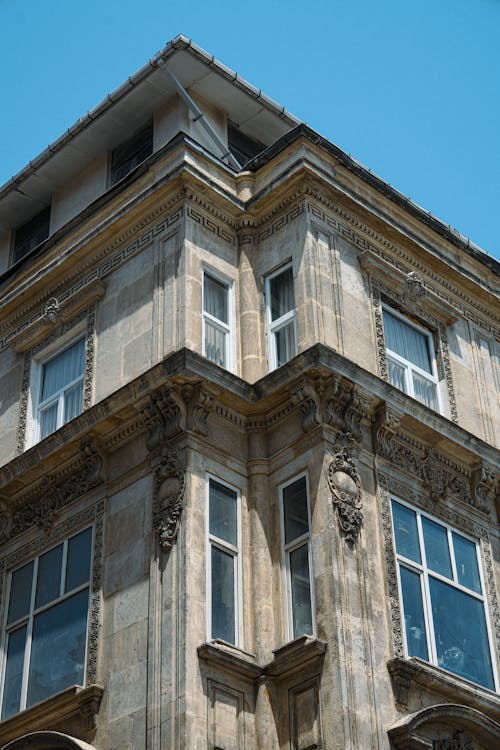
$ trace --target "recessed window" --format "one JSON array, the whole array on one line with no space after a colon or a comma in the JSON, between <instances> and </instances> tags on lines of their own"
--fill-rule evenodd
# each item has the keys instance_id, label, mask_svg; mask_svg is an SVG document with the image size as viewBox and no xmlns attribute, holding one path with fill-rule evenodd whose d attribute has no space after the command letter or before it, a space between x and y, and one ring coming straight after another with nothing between
<instances>
[{"instance_id":1,"label":"recessed window","mask_svg":"<svg viewBox=\"0 0 500 750\"><path fill-rule=\"evenodd\" d=\"M151 122L138 131L130 138L112 151L111 158L110 184L113 185L124 177L153 153L153 123Z\"/></svg>"},{"instance_id":2,"label":"recessed window","mask_svg":"<svg viewBox=\"0 0 500 750\"><path fill-rule=\"evenodd\" d=\"M281 488L282 533L285 576L286 599L288 619L288 636L295 639L303 634L314 634L313 611L313 596L311 576L310 527L307 482L305 475Z\"/></svg>"},{"instance_id":3,"label":"recessed window","mask_svg":"<svg viewBox=\"0 0 500 750\"><path fill-rule=\"evenodd\" d=\"M6 655L2 679L1 716L2 720L73 685L84 685L91 562L92 528L87 528L11 573L4 642Z\"/></svg>"},{"instance_id":4,"label":"recessed window","mask_svg":"<svg viewBox=\"0 0 500 750\"><path fill-rule=\"evenodd\" d=\"M295 356L297 352L296 337L296 322L294 288L292 267L289 266L266 278L266 298L270 369L274 369L284 364Z\"/></svg>"},{"instance_id":5,"label":"recessed window","mask_svg":"<svg viewBox=\"0 0 500 750\"><path fill-rule=\"evenodd\" d=\"M392 384L409 395L435 410L439 410L438 390L437 386L438 382L435 352L431 333L390 308L383 306L384 331L389 379Z\"/></svg>"},{"instance_id":6,"label":"recessed window","mask_svg":"<svg viewBox=\"0 0 500 750\"><path fill-rule=\"evenodd\" d=\"M210 478L208 482L208 562L207 566L209 599L208 615L209 623L209 638L220 639L235 645L239 645L239 582L240 578L239 533L239 496L236 491L214 479Z\"/></svg>"},{"instance_id":7,"label":"recessed window","mask_svg":"<svg viewBox=\"0 0 500 750\"><path fill-rule=\"evenodd\" d=\"M83 389L85 366L85 340L83 337L40 365L40 382L37 411L38 435L38 440L41 440L81 413L83 404Z\"/></svg>"},{"instance_id":8,"label":"recessed window","mask_svg":"<svg viewBox=\"0 0 500 750\"><path fill-rule=\"evenodd\" d=\"M420 658L492 690L496 689L492 659L478 544L454 529L399 501L392 500L392 511L401 603L403 611L405 641L407 655Z\"/></svg>"},{"instance_id":9,"label":"recessed window","mask_svg":"<svg viewBox=\"0 0 500 750\"><path fill-rule=\"evenodd\" d=\"M231 286L226 282L204 271L203 278L203 348L205 356L210 360L223 367L231 369Z\"/></svg>"},{"instance_id":10,"label":"recessed window","mask_svg":"<svg viewBox=\"0 0 500 750\"><path fill-rule=\"evenodd\" d=\"M24 224L15 231L13 255L13 262L15 263L44 241L49 236L50 222L50 206L49 206Z\"/></svg>"},{"instance_id":11,"label":"recessed window","mask_svg":"<svg viewBox=\"0 0 500 750\"><path fill-rule=\"evenodd\" d=\"M251 159L266 148L264 144L242 132L240 128L233 123L228 122L228 146L231 152L237 159L242 167Z\"/></svg>"}]
</instances>

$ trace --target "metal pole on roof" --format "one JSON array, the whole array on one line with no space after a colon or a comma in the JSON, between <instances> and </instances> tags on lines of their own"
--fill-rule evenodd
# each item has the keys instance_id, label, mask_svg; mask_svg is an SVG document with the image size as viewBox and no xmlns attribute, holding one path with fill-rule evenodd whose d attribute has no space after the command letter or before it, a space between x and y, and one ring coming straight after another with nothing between
<instances>
[{"instance_id":1,"label":"metal pole on roof","mask_svg":"<svg viewBox=\"0 0 500 750\"><path fill-rule=\"evenodd\" d=\"M232 166L241 171L241 165L215 130L206 117L180 82L168 68L164 59L160 59L157 64L172 82L178 93L188 107L194 113L194 121L199 121L220 149L222 153L221 159L228 159Z\"/></svg>"}]
</instances>

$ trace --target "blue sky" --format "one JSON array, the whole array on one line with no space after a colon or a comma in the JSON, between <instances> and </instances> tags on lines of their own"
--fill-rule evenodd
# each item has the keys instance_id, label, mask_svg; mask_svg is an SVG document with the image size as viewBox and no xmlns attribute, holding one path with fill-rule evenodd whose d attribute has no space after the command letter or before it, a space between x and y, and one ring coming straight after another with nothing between
<instances>
[{"instance_id":1,"label":"blue sky","mask_svg":"<svg viewBox=\"0 0 500 750\"><path fill-rule=\"evenodd\" d=\"M128 0L86 0L85 4L63 0L0 0L0 81L2 100L0 123L0 184L8 179L157 52L170 39L182 32L200 45L426 209L467 236L489 253L500 259L500 0L422 0L412 3L401 0L336 0L227 2Z\"/></svg>"}]
</instances>

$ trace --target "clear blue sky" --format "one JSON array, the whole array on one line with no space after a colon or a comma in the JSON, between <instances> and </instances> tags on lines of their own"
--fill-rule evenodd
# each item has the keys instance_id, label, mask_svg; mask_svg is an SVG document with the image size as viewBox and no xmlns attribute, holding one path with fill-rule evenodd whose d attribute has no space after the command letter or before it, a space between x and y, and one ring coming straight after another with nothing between
<instances>
[{"instance_id":1,"label":"clear blue sky","mask_svg":"<svg viewBox=\"0 0 500 750\"><path fill-rule=\"evenodd\" d=\"M2 99L0 122L0 181L1 185L157 52L171 37L184 33L397 188L500 259L500 0L309 0L235 2L198 0L85 0L0 0L0 80Z\"/></svg>"}]
</instances>

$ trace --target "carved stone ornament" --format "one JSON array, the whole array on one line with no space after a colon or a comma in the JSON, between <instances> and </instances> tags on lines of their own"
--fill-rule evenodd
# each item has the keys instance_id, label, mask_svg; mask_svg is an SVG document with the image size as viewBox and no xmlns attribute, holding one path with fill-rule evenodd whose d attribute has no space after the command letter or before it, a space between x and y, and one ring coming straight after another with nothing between
<instances>
[{"instance_id":1,"label":"carved stone ornament","mask_svg":"<svg viewBox=\"0 0 500 750\"><path fill-rule=\"evenodd\" d=\"M348 544L352 545L356 542L361 529L363 520L360 478L350 455L353 441L351 435L343 433L339 435L334 446L335 453L327 471L327 480L332 496L333 504L336 509L339 526Z\"/></svg>"},{"instance_id":2,"label":"carved stone ornament","mask_svg":"<svg viewBox=\"0 0 500 750\"><path fill-rule=\"evenodd\" d=\"M422 276L417 271L412 271L407 273L404 280L405 284L404 298L406 303L413 306L417 305L419 301L425 297L427 292L425 286Z\"/></svg>"},{"instance_id":3,"label":"carved stone ornament","mask_svg":"<svg viewBox=\"0 0 500 750\"><path fill-rule=\"evenodd\" d=\"M1 542L9 538L11 532L12 524L12 516L10 511L6 503L0 501L0 542Z\"/></svg>"},{"instance_id":4,"label":"carved stone ornament","mask_svg":"<svg viewBox=\"0 0 500 750\"><path fill-rule=\"evenodd\" d=\"M47 301L44 308L43 315L43 319L46 324L52 326L56 324L59 320L61 316L61 310L60 305L58 301L55 297L50 297Z\"/></svg>"},{"instance_id":5,"label":"carved stone ornament","mask_svg":"<svg viewBox=\"0 0 500 750\"><path fill-rule=\"evenodd\" d=\"M490 513L490 507L495 504L496 500L498 499L499 485L496 473L492 467L487 466L484 462L480 462L473 470L471 480L471 488L472 496L475 502L475 506L480 510L487 513Z\"/></svg>"},{"instance_id":6,"label":"carved stone ornament","mask_svg":"<svg viewBox=\"0 0 500 750\"><path fill-rule=\"evenodd\" d=\"M473 746L470 740L466 737L462 731L457 731L450 737L443 739L433 739L432 750L473 750Z\"/></svg>"},{"instance_id":7,"label":"carved stone ornament","mask_svg":"<svg viewBox=\"0 0 500 750\"><path fill-rule=\"evenodd\" d=\"M160 546L163 551L168 551L176 541L179 522L183 507L183 499L185 484L185 472L179 463L178 450L170 441L163 446L161 461L155 470L154 479L153 512L153 527L157 534Z\"/></svg>"}]
</instances>

